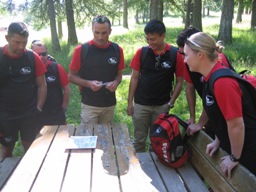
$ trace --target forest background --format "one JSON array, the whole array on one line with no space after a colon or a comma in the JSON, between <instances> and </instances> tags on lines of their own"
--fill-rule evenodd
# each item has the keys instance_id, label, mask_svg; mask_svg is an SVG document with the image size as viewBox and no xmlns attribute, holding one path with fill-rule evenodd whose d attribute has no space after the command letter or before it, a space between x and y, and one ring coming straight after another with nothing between
<instances>
[{"instance_id":1,"label":"forest background","mask_svg":"<svg viewBox=\"0 0 256 192\"><path fill-rule=\"evenodd\" d=\"M201 0L164 1L158 0L148 0L144 1L124 0L95 1L89 0L85 1L81 0L68 0L64 1L58 0L31 0L22 1L0 0L0 46L7 44L4 37L6 30L11 21L22 20L28 25L30 32L28 47L33 40L40 39L46 43L49 51L65 69L67 71L73 53L74 47L81 43L88 41L92 38L91 25L92 18L100 14L108 16L112 22L112 33L109 39L119 44L124 49L126 69L123 72L124 78L117 91L117 104L114 121L127 124L132 138L133 136L133 128L131 117L126 115L127 100L131 69L129 68L129 64L136 50L141 46L146 45L145 36L143 30L146 22L152 18L156 18L163 21L167 28L167 33L166 42L176 46L176 36L187 26L192 25L197 27L213 36L217 40L222 40L226 48L224 51L235 68L239 71L244 69L248 69L253 73L255 72L256 56L256 34L253 14L254 14L256 0L217 0L213 1ZM67 122L70 124L80 124L81 98L77 86L71 85L72 92L69 107L67 113ZM186 120L189 116L185 93L183 90L171 112ZM199 117L202 108L200 99L198 97L197 102L197 118ZM22 155L23 151L18 141L15 151L15 155ZM227 12L229 11L232 6L231 23ZM228 8L224 9L227 3L230 3Z\"/></svg>"}]
</instances>

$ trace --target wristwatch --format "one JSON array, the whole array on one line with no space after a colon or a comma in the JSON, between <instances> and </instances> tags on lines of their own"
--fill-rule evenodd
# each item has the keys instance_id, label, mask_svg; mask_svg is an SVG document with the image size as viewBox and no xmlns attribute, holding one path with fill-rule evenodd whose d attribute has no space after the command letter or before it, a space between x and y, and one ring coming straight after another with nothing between
<instances>
[{"instance_id":1,"label":"wristwatch","mask_svg":"<svg viewBox=\"0 0 256 192\"><path fill-rule=\"evenodd\" d=\"M168 106L171 108L175 107L174 106L174 104L171 104L169 101Z\"/></svg>"},{"instance_id":2,"label":"wristwatch","mask_svg":"<svg viewBox=\"0 0 256 192\"><path fill-rule=\"evenodd\" d=\"M240 158L236 158L233 153L232 155L231 153L230 158L230 160L233 162L239 162Z\"/></svg>"}]
</instances>

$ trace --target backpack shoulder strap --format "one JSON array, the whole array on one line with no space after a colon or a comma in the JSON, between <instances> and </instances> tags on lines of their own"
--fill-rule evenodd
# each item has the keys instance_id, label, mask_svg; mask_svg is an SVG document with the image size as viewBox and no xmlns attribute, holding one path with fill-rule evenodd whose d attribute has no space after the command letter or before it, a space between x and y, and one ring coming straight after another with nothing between
<instances>
[{"instance_id":1,"label":"backpack shoulder strap","mask_svg":"<svg viewBox=\"0 0 256 192\"><path fill-rule=\"evenodd\" d=\"M26 54L27 53L30 63L35 64L35 60L34 53L31 49L25 49L27 50Z\"/></svg>"},{"instance_id":2,"label":"backpack shoulder strap","mask_svg":"<svg viewBox=\"0 0 256 192\"><path fill-rule=\"evenodd\" d=\"M83 65L85 61L88 54L89 46L89 42L85 42L87 43L83 43L81 46L81 64Z\"/></svg>"},{"instance_id":3,"label":"backpack shoulder strap","mask_svg":"<svg viewBox=\"0 0 256 192\"><path fill-rule=\"evenodd\" d=\"M141 54L140 59L140 64L142 64L143 63L148 52L149 46L144 46L143 45Z\"/></svg>"},{"instance_id":4,"label":"backpack shoulder strap","mask_svg":"<svg viewBox=\"0 0 256 192\"><path fill-rule=\"evenodd\" d=\"M248 90L250 94L253 98L255 107L256 107L256 90L253 85L241 77L241 76L230 69L228 68L224 68L216 71L212 74L209 80L209 82L208 84L211 92L213 95L213 90L214 84L216 80L222 77L229 77L234 78L239 82L241 82L244 86L245 84L246 89Z\"/></svg>"},{"instance_id":5,"label":"backpack shoulder strap","mask_svg":"<svg viewBox=\"0 0 256 192\"><path fill-rule=\"evenodd\" d=\"M58 63L53 61L51 61L52 68L55 75L58 76L59 76Z\"/></svg>"},{"instance_id":6,"label":"backpack shoulder strap","mask_svg":"<svg viewBox=\"0 0 256 192\"><path fill-rule=\"evenodd\" d=\"M178 51L177 47L171 45L170 52L170 58L173 59L173 62L176 66L177 56L177 51Z\"/></svg>"},{"instance_id":7,"label":"backpack shoulder strap","mask_svg":"<svg viewBox=\"0 0 256 192\"><path fill-rule=\"evenodd\" d=\"M120 50L119 45L113 42L111 42L114 48L115 53L117 56L118 62L119 64L120 56Z\"/></svg>"}]
</instances>

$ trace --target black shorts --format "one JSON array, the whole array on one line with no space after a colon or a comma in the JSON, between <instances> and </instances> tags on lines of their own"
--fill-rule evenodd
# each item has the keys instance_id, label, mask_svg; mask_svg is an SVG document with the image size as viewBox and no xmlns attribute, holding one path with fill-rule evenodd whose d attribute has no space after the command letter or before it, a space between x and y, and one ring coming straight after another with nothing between
<instances>
[{"instance_id":1,"label":"black shorts","mask_svg":"<svg viewBox=\"0 0 256 192\"><path fill-rule=\"evenodd\" d=\"M16 141L18 141L19 134L20 134L21 140L27 142L33 142L37 134L39 129L38 126L38 121L34 118L27 118L25 119L5 120L0 120L0 143L5 146L10 146L14 145Z\"/></svg>"}]
</instances>

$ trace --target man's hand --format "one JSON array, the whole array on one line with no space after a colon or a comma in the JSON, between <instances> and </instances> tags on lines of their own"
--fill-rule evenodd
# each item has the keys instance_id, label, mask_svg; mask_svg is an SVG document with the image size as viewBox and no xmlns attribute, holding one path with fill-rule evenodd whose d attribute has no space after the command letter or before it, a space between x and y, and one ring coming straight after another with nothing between
<instances>
[{"instance_id":1,"label":"man's hand","mask_svg":"<svg viewBox=\"0 0 256 192\"><path fill-rule=\"evenodd\" d=\"M105 85L106 89L107 89L111 92L115 92L119 84L116 80L113 81L105 83Z\"/></svg>"},{"instance_id":2,"label":"man's hand","mask_svg":"<svg viewBox=\"0 0 256 192\"><path fill-rule=\"evenodd\" d=\"M90 81L90 86L88 87L90 87L92 91L98 91L102 86L102 82L100 81L92 80L94 81Z\"/></svg>"},{"instance_id":3,"label":"man's hand","mask_svg":"<svg viewBox=\"0 0 256 192\"><path fill-rule=\"evenodd\" d=\"M210 155L208 156L213 156L213 155L218 149L220 145L220 142L216 137L215 140L206 146L206 154Z\"/></svg>"},{"instance_id":4,"label":"man's hand","mask_svg":"<svg viewBox=\"0 0 256 192\"><path fill-rule=\"evenodd\" d=\"M133 104L128 104L127 111L127 115L132 116L134 113L134 108Z\"/></svg>"},{"instance_id":5,"label":"man's hand","mask_svg":"<svg viewBox=\"0 0 256 192\"><path fill-rule=\"evenodd\" d=\"M222 161L220 165L220 167L224 175L230 179L231 177L231 172L233 168L237 165L238 165L239 162L235 162L231 161L230 156L225 156L221 158L221 162Z\"/></svg>"},{"instance_id":6,"label":"man's hand","mask_svg":"<svg viewBox=\"0 0 256 192\"><path fill-rule=\"evenodd\" d=\"M189 124L188 128L187 129L187 135L192 135L197 132L201 130L202 129L201 125L197 124Z\"/></svg>"}]
</instances>

